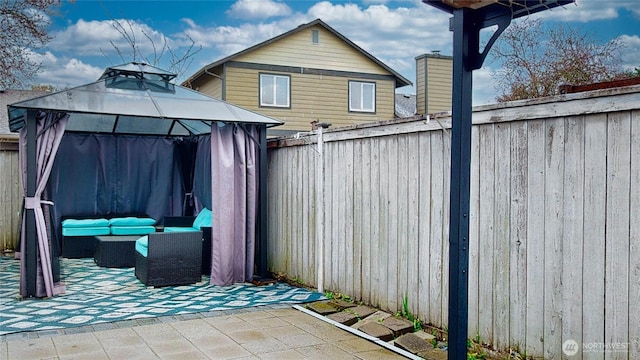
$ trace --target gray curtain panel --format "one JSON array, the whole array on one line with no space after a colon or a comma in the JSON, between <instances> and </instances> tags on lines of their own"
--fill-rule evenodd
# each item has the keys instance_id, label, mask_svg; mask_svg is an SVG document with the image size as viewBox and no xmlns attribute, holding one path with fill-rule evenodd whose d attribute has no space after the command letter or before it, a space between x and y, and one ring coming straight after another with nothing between
<instances>
[{"instance_id":1,"label":"gray curtain panel","mask_svg":"<svg viewBox=\"0 0 640 360\"><path fill-rule=\"evenodd\" d=\"M58 154L49 182L49 191L55 204L53 217L56 234L60 234L60 221L62 216L85 215L103 215L145 214L157 220L165 216L181 215L185 195L179 154L175 150L174 139L152 136L133 136L97 134L80 134L66 133L62 140Z\"/></svg>"},{"instance_id":2,"label":"gray curtain panel","mask_svg":"<svg viewBox=\"0 0 640 360\"><path fill-rule=\"evenodd\" d=\"M35 214L38 249L37 253L38 259L37 266L36 297L50 297L57 294L64 293L65 289L62 284L54 284L52 271L49 234L42 207L51 205L48 201L43 202L41 198L47 184L53 165L68 119L68 115L51 112L37 112L36 117L37 124L36 153L36 190L33 197L27 197L26 189L27 177L27 159L26 155L27 133L27 127L23 127L20 132L20 153L21 176L25 200L25 209L33 209ZM20 295L26 296L25 256L21 256ZM25 254L25 230L26 216L22 216L21 254Z\"/></svg>"},{"instance_id":3,"label":"gray curtain panel","mask_svg":"<svg viewBox=\"0 0 640 360\"><path fill-rule=\"evenodd\" d=\"M257 126L219 125L213 123L211 134L211 156L212 222L212 263L210 284L223 286L246 281L253 279L254 268L258 181L258 146L255 141L258 137Z\"/></svg>"},{"instance_id":4,"label":"gray curtain panel","mask_svg":"<svg viewBox=\"0 0 640 360\"><path fill-rule=\"evenodd\" d=\"M193 187L192 192L196 214L200 212L203 208L207 208L211 210L211 193L212 189L211 184L211 137L208 135L202 135L197 138L196 157L194 166Z\"/></svg>"}]
</instances>

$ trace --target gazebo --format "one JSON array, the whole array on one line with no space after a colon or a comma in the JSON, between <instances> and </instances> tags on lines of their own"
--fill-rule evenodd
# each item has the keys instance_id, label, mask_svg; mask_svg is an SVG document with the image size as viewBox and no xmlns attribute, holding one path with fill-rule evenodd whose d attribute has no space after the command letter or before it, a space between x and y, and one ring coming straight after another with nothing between
<instances>
[{"instance_id":1,"label":"gazebo","mask_svg":"<svg viewBox=\"0 0 640 360\"><path fill-rule=\"evenodd\" d=\"M198 211L205 207L212 210L212 284L223 285L252 280L254 276L267 278L266 216L266 129L283 123L172 83L175 74L141 63L131 63L107 68L96 82L8 105L10 130L20 133L20 156L24 201L20 247L21 269L20 293L22 297L50 297L64 291L64 285L60 284L56 268L59 251L59 230L61 216L80 214L146 213L158 220L165 216L186 215L192 208Z\"/></svg>"}]
</instances>

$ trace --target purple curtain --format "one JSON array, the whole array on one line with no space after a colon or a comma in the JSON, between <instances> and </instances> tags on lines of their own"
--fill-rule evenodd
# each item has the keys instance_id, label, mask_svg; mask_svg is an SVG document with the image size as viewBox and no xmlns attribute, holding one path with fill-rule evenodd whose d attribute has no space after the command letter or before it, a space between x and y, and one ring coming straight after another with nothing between
<instances>
[{"instance_id":1,"label":"purple curtain","mask_svg":"<svg viewBox=\"0 0 640 360\"><path fill-rule=\"evenodd\" d=\"M38 112L35 119L37 123L36 152L37 165L36 182L36 190L33 197L27 197L26 186L27 176L26 172L27 166L26 152L27 136L26 125L20 132L20 150L19 154L21 167L21 176L25 201L25 209L33 209L35 214L38 249L38 268L36 296L41 297L49 297L66 292L63 284L54 284L53 279L50 249L50 241L42 206L45 204L52 205L52 203L42 200L41 197L46 187L56 154L65 129L68 118L67 114ZM21 256L21 269L20 292L22 296L26 296L25 256ZM22 230L21 253L25 255L25 230L26 216L22 216Z\"/></svg>"},{"instance_id":2,"label":"purple curtain","mask_svg":"<svg viewBox=\"0 0 640 360\"><path fill-rule=\"evenodd\" d=\"M257 127L253 126L240 127L236 125L219 125L214 123L211 130L212 222L212 263L210 284L223 286L248 281L253 278L254 268L258 181L258 147L255 141L258 137Z\"/></svg>"}]
</instances>

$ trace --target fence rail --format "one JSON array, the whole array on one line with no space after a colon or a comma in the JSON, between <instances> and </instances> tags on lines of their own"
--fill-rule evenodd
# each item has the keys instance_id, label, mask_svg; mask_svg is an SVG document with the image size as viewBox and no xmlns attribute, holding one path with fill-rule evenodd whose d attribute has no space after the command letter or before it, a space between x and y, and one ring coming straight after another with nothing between
<instances>
[{"instance_id":1,"label":"fence rail","mask_svg":"<svg viewBox=\"0 0 640 360\"><path fill-rule=\"evenodd\" d=\"M582 345L576 359L634 359L640 349L640 192L640 87L634 87L477 108L474 113L470 227L469 334L498 348L515 348L530 355L561 359L563 342L573 340ZM412 312L425 322L446 328L448 309L448 233L449 209L450 118L393 122L325 131L320 157L317 135L271 141L268 168L270 269L318 287L318 265L322 264L325 290L348 294L355 299L394 312L400 309L405 295ZM602 346L627 346L626 352L593 349ZM317 225L323 223L324 237L319 243ZM318 260L318 244L323 243L323 258ZM324 178L316 177L323 165Z\"/></svg>"}]
</instances>

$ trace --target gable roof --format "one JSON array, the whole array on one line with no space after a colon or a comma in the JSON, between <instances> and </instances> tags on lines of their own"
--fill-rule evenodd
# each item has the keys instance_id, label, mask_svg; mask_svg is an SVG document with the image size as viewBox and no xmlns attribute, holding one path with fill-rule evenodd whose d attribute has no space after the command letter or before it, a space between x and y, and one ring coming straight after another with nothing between
<instances>
[{"instance_id":1,"label":"gable roof","mask_svg":"<svg viewBox=\"0 0 640 360\"><path fill-rule=\"evenodd\" d=\"M249 53L273 43L292 34L305 30L317 25L321 26L350 46L393 75L396 79L397 87L412 85L412 82L407 79L394 70L372 55L332 28L320 19L317 19L309 23L301 25L296 28L236 53L221 59L203 67L182 83L184 85L194 81L205 74L208 70L212 69L243 55Z\"/></svg>"}]
</instances>

